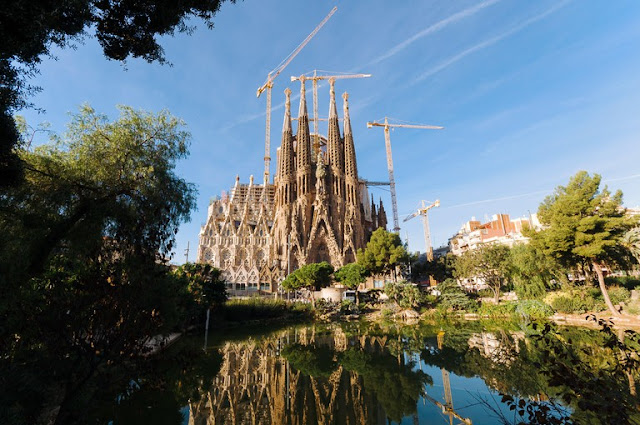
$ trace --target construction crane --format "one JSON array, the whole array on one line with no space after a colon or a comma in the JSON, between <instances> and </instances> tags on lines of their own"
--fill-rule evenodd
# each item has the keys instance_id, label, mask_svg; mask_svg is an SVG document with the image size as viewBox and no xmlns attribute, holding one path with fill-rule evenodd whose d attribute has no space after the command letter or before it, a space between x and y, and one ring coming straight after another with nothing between
<instances>
[{"instance_id":1,"label":"construction crane","mask_svg":"<svg viewBox=\"0 0 640 425\"><path fill-rule=\"evenodd\" d=\"M289 64L317 33L326 23L337 10L337 5L329 13L320 23L303 41L284 61L268 74L267 78L264 84L257 89L257 97L259 97L266 89L267 93L265 147L265 154L264 159L265 163L264 178L265 185L268 183L271 157L270 156L270 135L271 113L271 93L274 80Z\"/></svg>"},{"instance_id":2,"label":"construction crane","mask_svg":"<svg viewBox=\"0 0 640 425\"><path fill-rule=\"evenodd\" d=\"M322 120L318 116L318 98L317 94L318 86L318 81L323 80L330 80L331 84L338 79L343 79L366 78L371 77L371 74L349 74L327 75L318 75L318 70L314 70L314 71L303 74L299 76L291 76L291 82L304 79L305 80L311 80L313 88L313 117L312 119L314 123L314 151L316 155L320 147L320 144L318 138L318 121Z\"/></svg>"},{"instance_id":3,"label":"construction crane","mask_svg":"<svg viewBox=\"0 0 640 425\"><path fill-rule=\"evenodd\" d=\"M432 208L441 206L439 199L434 202L427 205L427 201L422 200L422 207L415 212L405 218L402 222L406 222L417 216L422 216L423 222L426 251L427 261L433 261L433 250L431 242L429 225L428 212Z\"/></svg>"},{"instance_id":4,"label":"construction crane","mask_svg":"<svg viewBox=\"0 0 640 425\"><path fill-rule=\"evenodd\" d=\"M364 185L368 187L373 186L389 186L390 184L390 182L373 181L371 181L364 179L359 179L359 183Z\"/></svg>"},{"instance_id":5,"label":"construction crane","mask_svg":"<svg viewBox=\"0 0 640 425\"><path fill-rule=\"evenodd\" d=\"M367 127L371 128L375 126L384 128L385 142L387 162L388 169L393 212L394 228L394 232L399 232L400 230L398 218L398 212L396 191L392 155L389 129L398 127L403 128L432 129L442 129L445 127L429 125L405 124L397 124L389 123L389 118L385 116L383 124L375 121L371 122L367 122Z\"/></svg>"}]
</instances>

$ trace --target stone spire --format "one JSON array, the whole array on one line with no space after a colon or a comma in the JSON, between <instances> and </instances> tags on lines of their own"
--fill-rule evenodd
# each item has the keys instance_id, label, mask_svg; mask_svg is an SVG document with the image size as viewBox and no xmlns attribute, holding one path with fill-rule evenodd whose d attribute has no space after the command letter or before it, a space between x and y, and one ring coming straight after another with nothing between
<instances>
[{"instance_id":1,"label":"stone spire","mask_svg":"<svg viewBox=\"0 0 640 425\"><path fill-rule=\"evenodd\" d=\"M300 78L301 85L299 113L298 118L297 145L296 149L297 161L297 192L299 197L306 195L311 191L311 144L309 126L309 119L307 110L305 80L304 76Z\"/></svg>"},{"instance_id":2,"label":"stone spire","mask_svg":"<svg viewBox=\"0 0 640 425\"><path fill-rule=\"evenodd\" d=\"M282 141L279 156L277 200L278 205L284 205L293 202L294 161L293 138L292 131L290 105L290 97L291 91L288 87L285 91L286 98L285 105L285 113L283 125Z\"/></svg>"},{"instance_id":3,"label":"stone spire","mask_svg":"<svg viewBox=\"0 0 640 425\"><path fill-rule=\"evenodd\" d=\"M344 163L344 151L340 134L336 102L335 97L335 79L330 78L330 104L328 129L327 146L332 177L333 182L332 187L332 193L340 199L343 195Z\"/></svg>"},{"instance_id":4,"label":"stone spire","mask_svg":"<svg viewBox=\"0 0 640 425\"><path fill-rule=\"evenodd\" d=\"M380 200L378 214L378 227L382 227L382 228L386 229L388 223L386 214L382 201L381 197Z\"/></svg>"},{"instance_id":5,"label":"stone spire","mask_svg":"<svg viewBox=\"0 0 640 425\"><path fill-rule=\"evenodd\" d=\"M373 225L374 231L377 227L378 214L376 212L376 206L374 201L373 194L371 194L371 218Z\"/></svg>"},{"instance_id":6,"label":"stone spire","mask_svg":"<svg viewBox=\"0 0 640 425\"><path fill-rule=\"evenodd\" d=\"M344 141L345 181L346 200L348 204L357 205L359 201L358 190L358 176L355 149L350 121L348 101L348 92L343 94L344 136Z\"/></svg>"}]
</instances>

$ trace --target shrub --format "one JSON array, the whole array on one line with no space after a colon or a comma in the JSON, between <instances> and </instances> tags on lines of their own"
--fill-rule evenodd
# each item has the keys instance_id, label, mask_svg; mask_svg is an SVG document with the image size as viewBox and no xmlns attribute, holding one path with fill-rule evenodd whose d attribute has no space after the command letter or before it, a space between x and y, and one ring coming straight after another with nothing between
<instances>
[{"instance_id":1,"label":"shrub","mask_svg":"<svg viewBox=\"0 0 640 425\"><path fill-rule=\"evenodd\" d=\"M343 300L340 304L340 313L345 314L357 313L358 311L358 307L353 301L349 300Z\"/></svg>"},{"instance_id":2,"label":"shrub","mask_svg":"<svg viewBox=\"0 0 640 425\"><path fill-rule=\"evenodd\" d=\"M482 316L497 317L504 317L514 315L518 306L518 303L512 301L510 302L505 302L498 304L493 304L485 303L481 305L477 312Z\"/></svg>"},{"instance_id":3,"label":"shrub","mask_svg":"<svg viewBox=\"0 0 640 425\"><path fill-rule=\"evenodd\" d=\"M618 276L616 277L610 276L605 279L607 286L621 286L629 290L632 290L640 287L640 278L629 276Z\"/></svg>"},{"instance_id":4,"label":"shrub","mask_svg":"<svg viewBox=\"0 0 640 425\"><path fill-rule=\"evenodd\" d=\"M557 297L552 300L551 305L553 309L559 312L564 313L573 313L575 308L574 303L572 298L563 295Z\"/></svg>"},{"instance_id":5,"label":"shrub","mask_svg":"<svg viewBox=\"0 0 640 425\"><path fill-rule=\"evenodd\" d=\"M463 289L459 286L455 280L451 279L447 279L436 287L440 292L439 307L446 310L465 310L474 311L477 305L476 302L470 299Z\"/></svg>"},{"instance_id":6,"label":"shrub","mask_svg":"<svg viewBox=\"0 0 640 425\"><path fill-rule=\"evenodd\" d=\"M616 286L609 288L608 293L612 303L616 305L622 302L627 302L630 298L630 292L626 287Z\"/></svg>"},{"instance_id":7,"label":"shrub","mask_svg":"<svg viewBox=\"0 0 640 425\"><path fill-rule=\"evenodd\" d=\"M417 286L404 282L397 283L386 283L384 290L389 299L393 300L402 308L415 308L421 305L422 298L422 294Z\"/></svg>"},{"instance_id":8,"label":"shrub","mask_svg":"<svg viewBox=\"0 0 640 425\"><path fill-rule=\"evenodd\" d=\"M550 303L552 308L558 312L567 313L575 313L580 314L588 312L595 312L605 310L604 302L602 300L600 291L596 288L589 288L587 289L576 290L566 293L564 293L552 299Z\"/></svg>"},{"instance_id":9,"label":"shrub","mask_svg":"<svg viewBox=\"0 0 640 425\"><path fill-rule=\"evenodd\" d=\"M290 303L283 300L267 298L254 297L247 299L233 299L226 302L222 311L223 319L230 321L241 321L267 319L292 315L302 317L311 315L311 306L303 303Z\"/></svg>"},{"instance_id":10,"label":"shrub","mask_svg":"<svg viewBox=\"0 0 640 425\"><path fill-rule=\"evenodd\" d=\"M543 319L553 315L554 311L551 307L543 302L536 300L523 300L518 302L517 309L516 307L515 313L519 315L523 315L528 317L532 319Z\"/></svg>"}]
</instances>

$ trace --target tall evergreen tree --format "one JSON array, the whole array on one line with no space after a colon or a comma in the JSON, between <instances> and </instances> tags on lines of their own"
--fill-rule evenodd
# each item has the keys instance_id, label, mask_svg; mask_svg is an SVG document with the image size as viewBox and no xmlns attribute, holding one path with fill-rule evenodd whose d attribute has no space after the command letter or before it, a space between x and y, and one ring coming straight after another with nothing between
<instances>
[{"instance_id":1,"label":"tall evergreen tree","mask_svg":"<svg viewBox=\"0 0 640 425\"><path fill-rule=\"evenodd\" d=\"M621 243L622 236L633 226L635 220L625 216L622 204L622 192L618 190L614 195L606 187L600 191L601 176L597 174L591 176L585 171L581 171L571 178L567 186L558 186L553 194L547 197L539 207L538 216L545 229L533 235L533 243L541 247L545 253L558 261L565 266L574 268L583 263L594 270L607 307L613 315L619 315L608 295L602 270L604 266L623 262L627 253Z\"/></svg>"},{"instance_id":2,"label":"tall evergreen tree","mask_svg":"<svg viewBox=\"0 0 640 425\"><path fill-rule=\"evenodd\" d=\"M395 277L396 268L406 263L408 255L404 247L398 234L389 232L382 228L378 228L372 235L364 250L360 249L357 254L357 263L366 270L368 274L377 275L388 275L393 272Z\"/></svg>"}]
</instances>

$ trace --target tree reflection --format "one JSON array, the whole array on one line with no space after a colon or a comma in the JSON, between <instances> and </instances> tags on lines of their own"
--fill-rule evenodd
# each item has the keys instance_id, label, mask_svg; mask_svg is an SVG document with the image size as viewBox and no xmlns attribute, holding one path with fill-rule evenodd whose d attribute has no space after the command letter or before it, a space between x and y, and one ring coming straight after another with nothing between
<instances>
[{"instance_id":1,"label":"tree reflection","mask_svg":"<svg viewBox=\"0 0 640 425\"><path fill-rule=\"evenodd\" d=\"M638 374L638 335L632 331L622 332L626 339L620 338L607 323L600 323L602 330L587 330L579 328L561 328L551 324L539 325L533 324L523 332L508 332L500 331L465 334L467 345L445 342L440 350L428 345L420 354L425 363L445 368L460 376L468 377L479 376L491 387L502 395L502 401L514 414L506 417L487 398L482 401L505 423L548 424L583 424L640 423L639 402L635 389L635 379ZM458 333L458 343L460 332L450 329L452 336Z\"/></svg>"}]
</instances>

